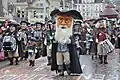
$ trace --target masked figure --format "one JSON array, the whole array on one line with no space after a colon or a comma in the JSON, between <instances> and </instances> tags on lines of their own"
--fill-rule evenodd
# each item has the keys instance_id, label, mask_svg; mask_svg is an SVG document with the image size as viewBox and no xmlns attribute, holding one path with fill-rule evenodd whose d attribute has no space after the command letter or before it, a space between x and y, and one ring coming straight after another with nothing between
<instances>
[{"instance_id":1,"label":"masked figure","mask_svg":"<svg viewBox=\"0 0 120 80\"><path fill-rule=\"evenodd\" d=\"M18 65L18 60L19 56L18 51L18 41L17 43L18 39L17 41L17 36L16 36L18 24L15 24L11 22L10 24L9 22L9 28L6 33L3 39L3 49L5 53L8 53L8 57L10 62L10 65L13 65L13 63L14 57L16 61L15 62L16 65Z\"/></svg>"},{"instance_id":2,"label":"masked figure","mask_svg":"<svg viewBox=\"0 0 120 80\"><path fill-rule=\"evenodd\" d=\"M19 54L21 58L20 60L23 60L23 58L26 60L28 56L26 49L26 47L28 40L28 29L27 31L28 26L27 28L28 22L24 21L21 21L20 25L21 23L21 27L17 33L18 42L20 43L18 43L19 49L18 47Z\"/></svg>"},{"instance_id":3,"label":"masked figure","mask_svg":"<svg viewBox=\"0 0 120 80\"><path fill-rule=\"evenodd\" d=\"M73 33L75 37L75 43L78 56L82 53L83 50L80 44L81 37L81 33L80 28L81 30L81 23L83 22L79 21L75 21L74 25L73 26Z\"/></svg>"},{"instance_id":4,"label":"masked figure","mask_svg":"<svg viewBox=\"0 0 120 80\"><path fill-rule=\"evenodd\" d=\"M76 49L74 45L75 45L75 39L72 32L73 30L72 31L73 27L73 18L76 18L81 17L80 13L75 10L73 10L65 12L62 12L58 10L56 11L51 12L51 15L56 16L56 25L55 40L52 45L52 61L51 68L52 70L56 70L58 71L60 76L63 76L64 75L64 71L67 71L68 75L71 75L69 74L74 73L81 74L82 72L78 56L76 52Z\"/></svg>"},{"instance_id":5,"label":"masked figure","mask_svg":"<svg viewBox=\"0 0 120 80\"><path fill-rule=\"evenodd\" d=\"M51 55L52 43L54 39L55 41L54 37L55 35L55 31L52 21L50 21L52 20L48 21L47 29L46 33L46 37L44 43L47 47L47 54L48 64L46 65L51 65Z\"/></svg>"},{"instance_id":6,"label":"masked figure","mask_svg":"<svg viewBox=\"0 0 120 80\"><path fill-rule=\"evenodd\" d=\"M43 52L43 35L41 34L43 34L42 30L42 26L43 24L39 22L36 22L35 25L33 32L31 36L31 38L33 38L37 41L35 42L36 44L36 48L38 52L37 51L36 58L37 58L41 57L40 56Z\"/></svg>"}]
</instances>

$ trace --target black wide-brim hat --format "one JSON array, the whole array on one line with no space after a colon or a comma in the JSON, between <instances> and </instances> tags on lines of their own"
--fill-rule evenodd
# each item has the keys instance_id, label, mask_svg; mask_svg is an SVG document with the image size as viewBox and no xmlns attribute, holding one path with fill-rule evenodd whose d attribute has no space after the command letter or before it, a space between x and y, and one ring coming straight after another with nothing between
<instances>
[{"instance_id":1,"label":"black wide-brim hat","mask_svg":"<svg viewBox=\"0 0 120 80\"><path fill-rule=\"evenodd\" d=\"M106 18L99 18L95 20L94 24L95 24L99 21L102 20L106 20Z\"/></svg>"},{"instance_id":2,"label":"black wide-brim hat","mask_svg":"<svg viewBox=\"0 0 120 80\"><path fill-rule=\"evenodd\" d=\"M18 23L11 22L9 23L8 24L9 27L14 26L16 27L19 26L21 25Z\"/></svg>"},{"instance_id":3,"label":"black wide-brim hat","mask_svg":"<svg viewBox=\"0 0 120 80\"><path fill-rule=\"evenodd\" d=\"M40 22L36 22L35 24L37 27L37 23L38 24L42 25L40 26L44 25L44 24Z\"/></svg>"},{"instance_id":4,"label":"black wide-brim hat","mask_svg":"<svg viewBox=\"0 0 120 80\"><path fill-rule=\"evenodd\" d=\"M20 24L25 23L28 25L31 24L29 22L25 21L21 21Z\"/></svg>"},{"instance_id":5,"label":"black wide-brim hat","mask_svg":"<svg viewBox=\"0 0 120 80\"><path fill-rule=\"evenodd\" d=\"M58 15L69 15L73 17L74 19L78 19L82 20L83 18L81 14L79 14L81 13L75 10L63 11L63 12L57 9L56 9L54 10L50 13L51 18L52 17Z\"/></svg>"}]
</instances>

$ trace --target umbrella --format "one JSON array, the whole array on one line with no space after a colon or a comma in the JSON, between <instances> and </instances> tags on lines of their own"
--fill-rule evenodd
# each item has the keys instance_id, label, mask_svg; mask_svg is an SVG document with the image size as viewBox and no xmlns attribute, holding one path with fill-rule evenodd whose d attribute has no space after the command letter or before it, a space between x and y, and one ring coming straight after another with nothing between
<instances>
[{"instance_id":1,"label":"umbrella","mask_svg":"<svg viewBox=\"0 0 120 80\"><path fill-rule=\"evenodd\" d=\"M100 13L100 17L102 17L113 18L117 18L118 17L118 13L114 10L111 8L105 8L103 12Z\"/></svg>"}]
</instances>

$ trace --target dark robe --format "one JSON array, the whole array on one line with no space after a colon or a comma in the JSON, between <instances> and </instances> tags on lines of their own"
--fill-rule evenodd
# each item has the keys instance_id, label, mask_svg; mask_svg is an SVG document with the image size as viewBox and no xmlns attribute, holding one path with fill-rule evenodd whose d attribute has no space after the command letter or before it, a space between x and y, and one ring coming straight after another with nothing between
<instances>
[{"instance_id":1,"label":"dark robe","mask_svg":"<svg viewBox=\"0 0 120 80\"><path fill-rule=\"evenodd\" d=\"M75 40L74 42L74 37L71 37L71 44L68 44L69 51L70 55L70 62L71 60L70 64L71 68L70 66L71 72L72 73L81 74L82 72L81 66L80 63L79 58L76 52L75 43L74 44ZM57 47L58 43L53 43L52 46L52 54L51 55L52 59L51 70L53 71L54 70L58 71L57 63L56 58Z\"/></svg>"}]
</instances>

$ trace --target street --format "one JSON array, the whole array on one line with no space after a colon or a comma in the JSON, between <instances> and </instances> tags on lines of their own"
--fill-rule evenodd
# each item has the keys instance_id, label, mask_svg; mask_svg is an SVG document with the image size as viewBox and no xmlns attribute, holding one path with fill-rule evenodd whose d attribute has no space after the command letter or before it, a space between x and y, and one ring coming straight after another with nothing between
<instances>
[{"instance_id":1,"label":"street","mask_svg":"<svg viewBox=\"0 0 120 80\"><path fill-rule=\"evenodd\" d=\"M82 66L83 72L83 74L78 76L70 76L66 75L63 77L61 77L57 76L55 70L53 73L50 69L50 67L46 65L47 63L47 61L46 57L40 57L40 58L36 60L36 65L34 67L30 67L27 65L29 65L28 61L21 61L19 64L19 65L8 66L8 61L4 61L0 62L0 76L0 80L120 80L120 76L119 78L120 72L120 57L118 55L118 50L117 48L114 52L109 54L108 63L107 65L101 64L100 65L98 59L91 60L91 56L89 55L81 55L80 57L80 61ZM3 65L4 63L4 67L2 66L1 65Z\"/></svg>"}]
</instances>

